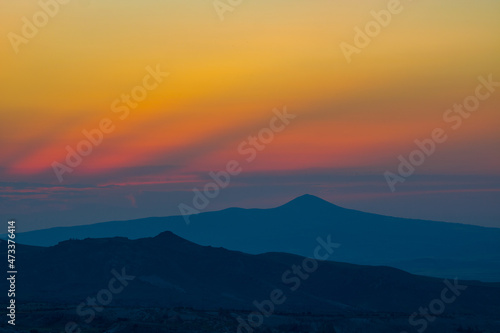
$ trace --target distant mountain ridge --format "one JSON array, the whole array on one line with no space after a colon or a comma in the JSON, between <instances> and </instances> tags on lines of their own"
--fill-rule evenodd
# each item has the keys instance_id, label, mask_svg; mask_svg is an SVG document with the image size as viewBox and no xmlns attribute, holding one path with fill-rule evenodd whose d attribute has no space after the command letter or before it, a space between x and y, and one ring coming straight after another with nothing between
<instances>
[{"instance_id":1,"label":"distant mountain ridge","mask_svg":"<svg viewBox=\"0 0 500 333\"><path fill-rule=\"evenodd\" d=\"M255 255L195 244L179 237L170 232L164 232L155 237L130 240L122 237L63 241L57 245L47 248L18 245L18 266L23 268L23 273L18 275L16 298L18 302L39 302L61 304L78 304L96 294L103 295L103 288L117 288L120 284L120 279L112 281L118 274L125 278L122 289L113 296L113 305L174 307L181 306L210 309L227 308L232 309L255 310L254 301L261 302L269 299L270 292L276 289L282 290L287 299L276 309L280 311L351 314L358 312L375 311L405 313L412 313L442 294L444 288L454 285L453 281L446 283L441 279L417 276L389 267L372 267L326 261L317 262L317 268L309 273L294 290L298 273L291 273L293 265L304 266L304 257L283 253L270 253ZM466 292L457 292L456 301L446 305L448 312L491 316L500 313L500 290L499 285L460 281L457 285L466 286ZM5 241L1 241L1 248L6 250Z\"/></svg>"},{"instance_id":2,"label":"distant mountain ridge","mask_svg":"<svg viewBox=\"0 0 500 333\"><path fill-rule=\"evenodd\" d=\"M276 208L266 209L253 209L231 208L220 211L197 214L190 217L191 224L187 225L182 216L156 217L125 221L116 221L82 226L48 229L17 234L18 242L31 245L48 246L69 239L98 238L119 236L134 239L155 236L167 230L198 244L215 246L248 253L283 252L308 256L317 236L331 234L335 242L342 244L342 249L331 260L367 265L385 265L403 269L411 273L450 278L473 279L485 281L500 281L500 229L460 224L390 217L342 208L312 195L304 195Z\"/></svg>"}]
</instances>

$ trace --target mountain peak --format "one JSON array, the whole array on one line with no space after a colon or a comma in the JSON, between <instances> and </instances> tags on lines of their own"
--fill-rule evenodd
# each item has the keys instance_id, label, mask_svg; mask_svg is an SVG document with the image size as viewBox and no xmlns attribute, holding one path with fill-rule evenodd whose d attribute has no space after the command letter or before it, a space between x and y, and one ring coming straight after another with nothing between
<instances>
[{"instance_id":1,"label":"mountain peak","mask_svg":"<svg viewBox=\"0 0 500 333\"><path fill-rule=\"evenodd\" d=\"M170 231L164 231L157 235L157 236L153 237L154 240L159 241L162 243L179 246L179 245L183 244L190 245L195 245L195 244L181 237Z\"/></svg>"},{"instance_id":2,"label":"mountain peak","mask_svg":"<svg viewBox=\"0 0 500 333\"><path fill-rule=\"evenodd\" d=\"M158 235L152 238L172 241L180 241L180 240L184 241L185 240L172 232L167 230L160 233Z\"/></svg>"},{"instance_id":3,"label":"mountain peak","mask_svg":"<svg viewBox=\"0 0 500 333\"><path fill-rule=\"evenodd\" d=\"M280 207L288 207L311 208L316 208L329 207L327 208L337 207L339 207L323 199L313 195L309 194L304 194L290 201L282 206Z\"/></svg>"}]
</instances>

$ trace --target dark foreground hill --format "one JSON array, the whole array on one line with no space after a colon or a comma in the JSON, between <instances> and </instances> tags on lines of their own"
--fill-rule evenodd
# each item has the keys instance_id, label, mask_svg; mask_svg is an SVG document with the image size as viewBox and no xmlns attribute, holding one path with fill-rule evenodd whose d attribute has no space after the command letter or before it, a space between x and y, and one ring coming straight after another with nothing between
<instances>
[{"instance_id":1,"label":"dark foreground hill","mask_svg":"<svg viewBox=\"0 0 500 333\"><path fill-rule=\"evenodd\" d=\"M155 237L133 240L125 238L70 240L48 248L28 247L18 245L17 262L18 269L16 298L19 303L36 302L48 303L83 304L82 311L90 307L91 302L136 307L189 307L214 309L218 308L252 310L261 307L269 309L271 299L275 311L311 312L317 314L344 314L370 311L383 312L411 313L429 305L434 300L443 300L447 313L460 313L468 315L494 315L500 313L500 289L498 285L475 282L445 282L441 279L417 276L390 267L373 267L326 261L318 261L284 253L273 253L253 255L194 244L169 232L165 232ZM328 237L324 236L323 240L311 247L310 252L322 257L334 254L342 248L319 245L328 243ZM2 241L1 248L7 248Z\"/></svg>"},{"instance_id":2,"label":"dark foreground hill","mask_svg":"<svg viewBox=\"0 0 500 333\"><path fill-rule=\"evenodd\" d=\"M18 241L24 244L47 246L69 239L98 238L119 236L134 239L155 236L167 230L198 244L215 246L255 254L270 252L283 252L309 256L317 236L331 234L334 241L342 244L342 250L335 253L331 260L367 265L386 265L402 269L409 272L422 275L496 282L500 282L500 229L459 224L389 217L345 209L313 196L305 195L277 208L269 209L244 209L234 208L190 216L189 226L182 216L148 218L128 221L109 222L83 226L49 229L18 234Z\"/></svg>"}]
</instances>

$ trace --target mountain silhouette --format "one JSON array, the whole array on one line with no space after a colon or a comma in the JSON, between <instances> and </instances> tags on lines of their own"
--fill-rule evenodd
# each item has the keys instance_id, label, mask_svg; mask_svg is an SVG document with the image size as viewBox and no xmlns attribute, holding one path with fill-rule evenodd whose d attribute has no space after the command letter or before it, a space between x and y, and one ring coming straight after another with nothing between
<instances>
[{"instance_id":1,"label":"mountain silhouette","mask_svg":"<svg viewBox=\"0 0 500 333\"><path fill-rule=\"evenodd\" d=\"M135 239L154 236L168 230L190 241L203 245L209 245L254 254L270 252L282 252L309 256L317 237L331 235L332 239L343 246L331 260L366 265L386 265L402 269L415 274L440 277L487 281L500 281L500 229L461 224L399 218L367 213L343 208L311 195L303 195L279 207L268 209L253 209L231 208L219 211L202 213L190 216L190 225L186 224L183 216L156 217L125 221L115 221L82 226L54 228L17 234L19 243L42 246L49 246L68 239L99 238L120 236Z\"/></svg>"},{"instance_id":2,"label":"mountain silhouette","mask_svg":"<svg viewBox=\"0 0 500 333\"><path fill-rule=\"evenodd\" d=\"M113 296L113 304L137 307L173 307L178 306L210 309L225 308L252 310L255 301L259 302L269 299L270 292L277 289L281 290L287 301L279 305L279 311L291 311L321 313L348 313L379 311L410 313L439 296L447 285L442 279L417 276L393 268L364 266L328 261L318 261L316 270L310 270L306 278L301 277L298 287L292 277L301 276L291 272L294 266L305 267L304 257L282 253L270 253L255 255L195 244L179 237L170 232L163 232L155 237L130 240L122 237L65 241L51 247L29 247L18 245L18 266L22 268L22 274L18 274L16 298L18 302L44 302L66 304L77 304L109 286L114 271L130 278L122 291ZM446 305L449 312L486 315L497 314L500 310L500 289L498 285L475 282L458 282L468 287L455 302ZM0 245L6 250L5 240Z\"/></svg>"},{"instance_id":3,"label":"mountain silhouette","mask_svg":"<svg viewBox=\"0 0 500 333\"><path fill-rule=\"evenodd\" d=\"M337 208L341 209L341 207L335 205L325 200L313 195L306 194L296 198L281 206L280 207L284 209L302 209L306 208L311 209L328 209Z\"/></svg>"}]
</instances>

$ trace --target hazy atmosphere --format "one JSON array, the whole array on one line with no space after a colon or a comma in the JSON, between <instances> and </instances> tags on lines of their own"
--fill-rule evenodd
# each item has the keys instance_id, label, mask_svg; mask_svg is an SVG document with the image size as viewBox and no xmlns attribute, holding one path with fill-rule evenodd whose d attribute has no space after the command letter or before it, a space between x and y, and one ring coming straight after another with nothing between
<instances>
[{"instance_id":1,"label":"hazy atmosphere","mask_svg":"<svg viewBox=\"0 0 500 333\"><path fill-rule=\"evenodd\" d=\"M87 224L114 219L179 214L178 204L192 201L194 187L202 188L210 180L209 173L224 170L229 160L241 161L242 171L204 210L214 210L234 206L271 208L304 193L314 194L345 207L388 215L449 221L500 227L500 210L496 207L500 196L499 112L500 98L495 92L471 114L445 113L474 93L481 77L500 82L499 1L402 1L386 26L365 47L356 31L375 19L372 13L387 10L388 1L359 1L355 4L335 1L244 1L230 10L209 1L74 1L61 5L56 14L34 32L21 19L30 18L42 8L35 2L0 3L1 34L5 35L0 50L0 100L2 148L0 152L1 217L5 219L14 217L23 221L19 230L39 229L59 225ZM383 172L398 173L399 156L407 158L416 147L415 141L429 139L436 128L442 128L447 139L392 192ZM75 149L105 118L111 122L98 145L74 167L66 164L67 152ZM297 117L265 144L247 142L269 124L276 107ZM152 89L132 91L149 75L147 70L161 72L146 82ZM54 170L54 161L65 165L60 180Z\"/></svg>"},{"instance_id":2,"label":"hazy atmosphere","mask_svg":"<svg viewBox=\"0 0 500 333\"><path fill-rule=\"evenodd\" d=\"M500 0L263 0L0 0L0 221L0 249L7 278L0 283L0 301L6 314L0 322L0 333L291 333L500 333Z\"/></svg>"}]
</instances>

